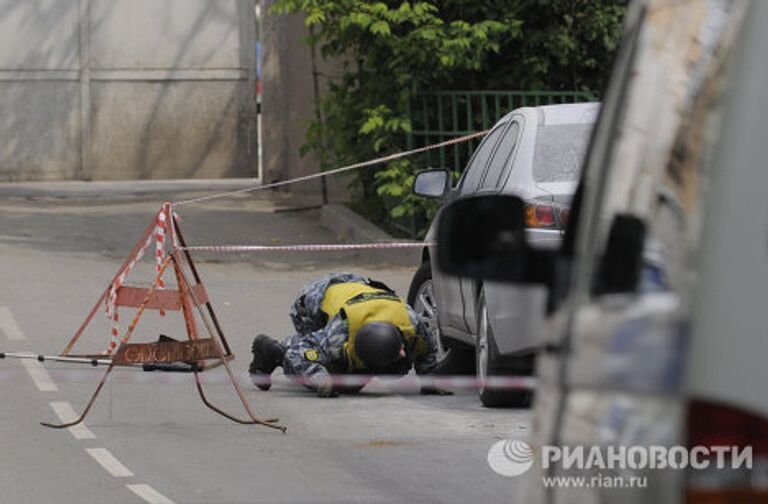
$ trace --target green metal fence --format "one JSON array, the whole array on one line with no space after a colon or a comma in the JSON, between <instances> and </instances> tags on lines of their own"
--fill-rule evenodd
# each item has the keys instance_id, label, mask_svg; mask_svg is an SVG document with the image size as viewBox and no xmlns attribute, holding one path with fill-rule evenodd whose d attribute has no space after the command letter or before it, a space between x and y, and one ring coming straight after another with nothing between
<instances>
[{"instance_id":1,"label":"green metal fence","mask_svg":"<svg viewBox=\"0 0 768 504\"><path fill-rule=\"evenodd\" d=\"M408 111L413 131L407 135L406 141L409 149L428 145L488 129L507 113L517 108L528 106L597 101L597 97L589 92L517 91L440 91L421 94L411 104ZM441 168L450 169L457 173L461 173L482 138L427 152L412 159L412 165L415 172L428 168ZM418 238L418 230L428 223L418 222L412 217L395 218L388 216L383 224L390 231L409 238ZM393 199L392 207L399 202Z\"/></svg>"},{"instance_id":2,"label":"green metal fence","mask_svg":"<svg viewBox=\"0 0 768 504\"><path fill-rule=\"evenodd\" d=\"M420 94L413 102L408 110L413 132L407 135L407 145L409 149L423 146L488 129L505 114L517 108L529 106L596 101L596 96L590 92L522 91L440 91ZM426 165L420 168L433 167L448 168L460 173L480 140L481 139L440 149L424 154Z\"/></svg>"}]
</instances>

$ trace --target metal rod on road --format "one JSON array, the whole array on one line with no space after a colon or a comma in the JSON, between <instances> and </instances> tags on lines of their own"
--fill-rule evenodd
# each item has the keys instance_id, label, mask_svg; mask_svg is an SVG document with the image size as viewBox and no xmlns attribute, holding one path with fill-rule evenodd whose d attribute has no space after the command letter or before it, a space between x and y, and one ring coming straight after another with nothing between
<instances>
[{"instance_id":1,"label":"metal rod on road","mask_svg":"<svg viewBox=\"0 0 768 504\"><path fill-rule=\"evenodd\" d=\"M4 352L0 352L0 359L21 359L36 360L40 362L50 361L54 362L58 362L78 364L88 364L95 367L111 364L111 359L99 359L95 358L73 357L51 356L29 353Z\"/></svg>"}]
</instances>

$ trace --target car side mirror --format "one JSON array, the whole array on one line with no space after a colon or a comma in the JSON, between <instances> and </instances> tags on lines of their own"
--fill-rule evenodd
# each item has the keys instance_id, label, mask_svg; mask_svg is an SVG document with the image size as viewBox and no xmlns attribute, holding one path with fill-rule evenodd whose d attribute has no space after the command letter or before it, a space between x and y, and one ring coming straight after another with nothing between
<instances>
[{"instance_id":1,"label":"car side mirror","mask_svg":"<svg viewBox=\"0 0 768 504\"><path fill-rule=\"evenodd\" d=\"M448 191L451 178L450 172L446 170L440 169L438 170L428 170L417 174L413 184L413 193L419 196L433 198L440 198L446 195Z\"/></svg>"},{"instance_id":2,"label":"car side mirror","mask_svg":"<svg viewBox=\"0 0 768 504\"><path fill-rule=\"evenodd\" d=\"M486 195L459 199L446 206L439 217L437 237L437 259L438 267L447 274L460 276L517 282L524 281L528 247L525 231L525 205L522 199L507 195Z\"/></svg>"},{"instance_id":3,"label":"car side mirror","mask_svg":"<svg viewBox=\"0 0 768 504\"><path fill-rule=\"evenodd\" d=\"M635 216L620 214L615 216L610 229L605 251L600 261L594 289L595 295L635 292L639 285L641 276L646 234L646 225L644 221Z\"/></svg>"}]
</instances>

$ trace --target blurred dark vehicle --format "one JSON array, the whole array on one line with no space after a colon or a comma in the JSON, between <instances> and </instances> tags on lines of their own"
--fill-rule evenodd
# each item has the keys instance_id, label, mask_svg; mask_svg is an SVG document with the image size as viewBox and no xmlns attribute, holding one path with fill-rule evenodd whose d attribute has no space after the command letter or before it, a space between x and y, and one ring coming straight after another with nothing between
<instances>
[{"instance_id":1,"label":"blurred dark vehicle","mask_svg":"<svg viewBox=\"0 0 768 504\"><path fill-rule=\"evenodd\" d=\"M535 464L526 477L527 502L768 503L768 334L768 198L764 197L768 182L768 143L764 139L768 126L768 66L762 63L768 50L768 2L727 1L691 2L657 1L634 2L628 14L625 35L595 131L564 239L559 250L541 250L526 237L524 199L516 196L482 196L453 203L443 211L438 240L438 264L448 274L545 287L546 297L538 372L539 386L534 407L534 453L544 446L734 446L753 449L753 468L689 470L626 469L601 475L647 478L647 487L543 487L541 477L563 475L563 470Z\"/></svg>"}]
</instances>

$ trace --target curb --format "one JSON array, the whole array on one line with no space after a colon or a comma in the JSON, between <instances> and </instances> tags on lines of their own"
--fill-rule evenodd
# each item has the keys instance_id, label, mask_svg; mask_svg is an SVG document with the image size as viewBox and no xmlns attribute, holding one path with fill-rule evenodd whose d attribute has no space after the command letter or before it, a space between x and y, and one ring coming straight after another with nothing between
<instances>
[{"instance_id":1,"label":"curb","mask_svg":"<svg viewBox=\"0 0 768 504\"><path fill-rule=\"evenodd\" d=\"M258 184L258 179L242 178L235 179L193 179L159 180L117 181L71 181L49 182L22 182L0 183L0 197L33 198L77 199L97 199L121 197L135 197L150 196L160 194L196 192L229 191L252 187Z\"/></svg>"},{"instance_id":2,"label":"curb","mask_svg":"<svg viewBox=\"0 0 768 504\"><path fill-rule=\"evenodd\" d=\"M405 240L396 239L344 205L340 204L325 204L320 211L320 224L333 233L335 238L341 242L351 243L401 242ZM412 249L372 250L365 252L366 257L374 261L399 266L416 268L420 264L422 251L417 248Z\"/></svg>"}]
</instances>

